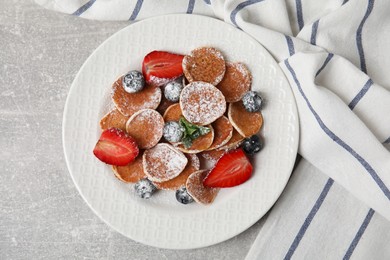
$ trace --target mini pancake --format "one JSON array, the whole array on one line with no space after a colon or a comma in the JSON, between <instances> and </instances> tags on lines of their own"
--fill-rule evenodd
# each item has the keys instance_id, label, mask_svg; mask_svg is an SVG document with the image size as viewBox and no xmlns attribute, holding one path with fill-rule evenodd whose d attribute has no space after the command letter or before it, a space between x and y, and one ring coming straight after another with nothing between
<instances>
[{"instance_id":1,"label":"mini pancake","mask_svg":"<svg viewBox=\"0 0 390 260\"><path fill-rule=\"evenodd\" d=\"M202 81L207 82L211 84L216 85L221 81L225 73L225 61L223 56L221 52L215 48L207 47L202 47L194 50L188 55L184 56L182 63L183 71L185 76L189 82Z\"/></svg>"},{"instance_id":2,"label":"mini pancake","mask_svg":"<svg viewBox=\"0 0 390 260\"><path fill-rule=\"evenodd\" d=\"M175 103L167 108L163 116L163 118L165 122L174 121L179 121L181 116L182 116L182 112L179 103Z\"/></svg>"},{"instance_id":3,"label":"mini pancake","mask_svg":"<svg viewBox=\"0 0 390 260\"><path fill-rule=\"evenodd\" d=\"M126 124L126 129L127 133L133 137L136 141L140 149L148 149L156 145L159 141L163 135L164 121L161 115L157 111L150 109L144 109L137 112L130 117Z\"/></svg>"},{"instance_id":4,"label":"mini pancake","mask_svg":"<svg viewBox=\"0 0 390 260\"><path fill-rule=\"evenodd\" d=\"M174 178L180 174L185 168L187 164L188 160L185 155L170 145L165 143L160 143L150 149L146 150L143 155L143 165L145 173L151 181L156 182L164 182Z\"/></svg>"},{"instance_id":5,"label":"mini pancake","mask_svg":"<svg viewBox=\"0 0 390 260\"><path fill-rule=\"evenodd\" d=\"M225 145L218 148L217 149L217 150L222 151L226 151L237 148L239 146L240 146L244 139L244 137L239 134L234 128L233 130L232 136L231 138Z\"/></svg>"},{"instance_id":6,"label":"mini pancake","mask_svg":"<svg viewBox=\"0 0 390 260\"><path fill-rule=\"evenodd\" d=\"M130 117L122 115L117 109L113 109L113 110L107 113L100 121L100 126L102 130L105 130L109 128L118 128L122 130L126 131L126 123Z\"/></svg>"},{"instance_id":7,"label":"mini pancake","mask_svg":"<svg viewBox=\"0 0 390 260\"><path fill-rule=\"evenodd\" d=\"M185 148L183 144L178 144L177 147L179 150L185 153L189 153L193 154L201 152L208 149L211 145L213 143L214 137L214 131L212 126L210 125L205 126L208 127L211 131L205 135L199 137L192 141L192 145L188 148Z\"/></svg>"},{"instance_id":8,"label":"mini pancake","mask_svg":"<svg viewBox=\"0 0 390 260\"><path fill-rule=\"evenodd\" d=\"M204 151L200 154L202 158L206 159L207 167L214 167L217 162L226 152L225 150L212 150L208 151Z\"/></svg>"},{"instance_id":9,"label":"mini pancake","mask_svg":"<svg viewBox=\"0 0 390 260\"><path fill-rule=\"evenodd\" d=\"M125 116L131 116L136 112L142 109L156 109L160 103L162 94L161 89L158 87L147 85L140 91L135 93L127 93L124 89L122 83L122 76L113 84L112 89L113 89L112 98L113 102L118 110Z\"/></svg>"},{"instance_id":10,"label":"mini pancake","mask_svg":"<svg viewBox=\"0 0 390 260\"><path fill-rule=\"evenodd\" d=\"M182 111L183 115L189 122L200 125L206 125L210 124L223 115L226 109L226 103L225 98L220 90L208 83L199 81L197 82L193 82L187 85L182 91L180 97L180 107Z\"/></svg>"},{"instance_id":11,"label":"mini pancake","mask_svg":"<svg viewBox=\"0 0 390 260\"><path fill-rule=\"evenodd\" d=\"M143 169L142 156L142 152L141 152L134 161L129 164L125 166L112 166L112 168L116 177L120 180L127 183L135 183L139 181L141 179L146 178L146 176Z\"/></svg>"},{"instance_id":12,"label":"mini pancake","mask_svg":"<svg viewBox=\"0 0 390 260\"><path fill-rule=\"evenodd\" d=\"M209 127L211 131L208 134L201 136L194 140L190 148L185 148L184 145L175 143L176 147L180 150L185 153L197 153L205 150L209 148L213 142L214 138L214 129L209 125L205 127ZM163 117L165 122L172 121L179 121L181 116L182 116L182 112L179 104L174 104L167 109Z\"/></svg>"},{"instance_id":13,"label":"mini pancake","mask_svg":"<svg viewBox=\"0 0 390 260\"><path fill-rule=\"evenodd\" d=\"M259 132L262 126L263 122L263 118L261 112L250 112L246 111L241 101L235 103L230 103L228 111L228 116L230 121L239 134L245 137L249 137Z\"/></svg>"},{"instance_id":14,"label":"mini pancake","mask_svg":"<svg viewBox=\"0 0 390 260\"><path fill-rule=\"evenodd\" d=\"M158 189L171 190L176 190L180 188L181 186L185 186L188 178L192 173L199 170L200 166L199 158L194 154L185 154L186 158L187 156L188 162L184 170L176 177L168 181L159 183L157 182L154 183L155 185Z\"/></svg>"},{"instance_id":15,"label":"mini pancake","mask_svg":"<svg viewBox=\"0 0 390 260\"><path fill-rule=\"evenodd\" d=\"M232 136L233 131L233 127L227 117L223 116L222 116L212 123L212 126L214 130L214 138L213 142L209 148L206 150L212 150L220 147L224 145L229 141Z\"/></svg>"},{"instance_id":16,"label":"mini pancake","mask_svg":"<svg viewBox=\"0 0 390 260\"><path fill-rule=\"evenodd\" d=\"M251 74L247 68L243 63L236 63L226 62L226 71L224 76L221 82L217 86L225 96L226 102L235 102L240 101L242 97L246 92L250 90L252 81L252 77Z\"/></svg>"},{"instance_id":17,"label":"mini pancake","mask_svg":"<svg viewBox=\"0 0 390 260\"><path fill-rule=\"evenodd\" d=\"M209 170L202 170L192 173L188 178L186 184L187 192L193 197L196 202L206 205L212 203L217 195L219 191L219 189L218 188L214 188L206 187L203 185L203 181L209 172Z\"/></svg>"}]
</instances>

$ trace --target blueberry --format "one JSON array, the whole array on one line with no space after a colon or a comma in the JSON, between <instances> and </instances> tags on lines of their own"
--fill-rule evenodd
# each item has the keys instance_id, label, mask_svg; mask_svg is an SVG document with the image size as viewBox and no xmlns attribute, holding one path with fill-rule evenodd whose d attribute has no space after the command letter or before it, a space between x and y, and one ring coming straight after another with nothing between
<instances>
[{"instance_id":1,"label":"blueberry","mask_svg":"<svg viewBox=\"0 0 390 260\"><path fill-rule=\"evenodd\" d=\"M167 99L172 102L176 102L180 100L179 99L183 86L180 82L174 81L167 83L164 90L164 95L166 98Z\"/></svg>"},{"instance_id":2,"label":"blueberry","mask_svg":"<svg viewBox=\"0 0 390 260\"><path fill-rule=\"evenodd\" d=\"M243 150L249 155L253 155L258 152L263 148L263 142L258 135L254 135L250 137L245 139L242 145Z\"/></svg>"},{"instance_id":3,"label":"blueberry","mask_svg":"<svg viewBox=\"0 0 390 260\"><path fill-rule=\"evenodd\" d=\"M243 104L245 108L248 112L255 112L259 111L262 107L263 100L262 98L257 92L253 91L249 91L242 97Z\"/></svg>"},{"instance_id":4,"label":"blueberry","mask_svg":"<svg viewBox=\"0 0 390 260\"><path fill-rule=\"evenodd\" d=\"M185 129L177 122L175 121L170 121L166 123L165 124L163 130L163 135L166 140L173 143L178 142L182 139L184 132Z\"/></svg>"},{"instance_id":5,"label":"blueberry","mask_svg":"<svg viewBox=\"0 0 390 260\"><path fill-rule=\"evenodd\" d=\"M149 199L152 195L157 189L150 180L146 179L142 179L137 182L134 187L135 191L139 197L146 199Z\"/></svg>"},{"instance_id":6,"label":"blueberry","mask_svg":"<svg viewBox=\"0 0 390 260\"><path fill-rule=\"evenodd\" d=\"M177 190L176 193L176 197L177 201L183 204L188 204L193 202L194 200L187 191L186 187L183 186Z\"/></svg>"},{"instance_id":7,"label":"blueberry","mask_svg":"<svg viewBox=\"0 0 390 260\"><path fill-rule=\"evenodd\" d=\"M134 70L133 70L124 75L122 82L123 84L124 90L129 93L135 93L141 90L142 90L145 85L145 80L142 73L138 71Z\"/></svg>"}]
</instances>

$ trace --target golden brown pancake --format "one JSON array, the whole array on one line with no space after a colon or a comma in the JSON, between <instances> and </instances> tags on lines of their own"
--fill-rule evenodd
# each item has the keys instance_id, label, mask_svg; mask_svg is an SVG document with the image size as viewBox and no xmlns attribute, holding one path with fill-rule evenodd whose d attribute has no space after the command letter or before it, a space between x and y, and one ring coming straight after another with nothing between
<instances>
[{"instance_id":1,"label":"golden brown pancake","mask_svg":"<svg viewBox=\"0 0 390 260\"><path fill-rule=\"evenodd\" d=\"M243 96L246 92L250 90L252 81L252 77L251 74L247 68L243 63L236 63L226 62L226 71L222 80L217 86L218 90L219 88L225 97L226 102L235 102L240 101Z\"/></svg>"},{"instance_id":2,"label":"golden brown pancake","mask_svg":"<svg viewBox=\"0 0 390 260\"><path fill-rule=\"evenodd\" d=\"M162 183L154 182L155 186L159 189L170 190L176 190L180 188L181 186L185 186L186 184L187 178L194 172L198 170L199 170L200 166L199 158L194 154L185 154L188 160L187 166L185 168L178 176L172 179L165 182L160 182Z\"/></svg>"},{"instance_id":3,"label":"golden brown pancake","mask_svg":"<svg viewBox=\"0 0 390 260\"><path fill-rule=\"evenodd\" d=\"M184 169L187 164L188 160L185 155L170 145L165 143L160 143L150 149L144 151L143 158L143 165L145 173L151 181L156 182L164 182L174 178L180 174Z\"/></svg>"},{"instance_id":4,"label":"golden brown pancake","mask_svg":"<svg viewBox=\"0 0 390 260\"><path fill-rule=\"evenodd\" d=\"M202 125L206 125L210 124L223 115L226 109L226 102L222 92L212 85L208 83L204 82L197 81L189 84L182 90L180 97L180 107L182 111L184 117L190 122L194 124Z\"/></svg>"},{"instance_id":5,"label":"golden brown pancake","mask_svg":"<svg viewBox=\"0 0 390 260\"><path fill-rule=\"evenodd\" d=\"M163 135L164 121L162 117L156 110L148 109L144 109L139 111L132 115L126 124L126 129L127 133L135 139L140 149L148 149L156 145L159 141Z\"/></svg>"},{"instance_id":6,"label":"golden brown pancake","mask_svg":"<svg viewBox=\"0 0 390 260\"><path fill-rule=\"evenodd\" d=\"M208 204L212 203L217 195L219 190L218 188L214 188L206 187L203 184L203 180L207 175L209 172L209 170L201 170L193 173L188 177L186 184L187 192L193 197L196 202L207 205Z\"/></svg>"},{"instance_id":7,"label":"golden brown pancake","mask_svg":"<svg viewBox=\"0 0 390 260\"><path fill-rule=\"evenodd\" d=\"M182 112L179 103L175 103L167 108L163 116L163 118L165 122L174 121L179 121L181 116L182 116Z\"/></svg>"},{"instance_id":8,"label":"golden brown pancake","mask_svg":"<svg viewBox=\"0 0 390 260\"><path fill-rule=\"evenodd\" d=\"M182 63L183 71L185 76L189 82L200 81L207 82L211 84L216 85L221 81L224 75L225 71L225 61L223 56L221 52L215 48L207 47L202 47L194 50L188 55L185 56Z\"/></svg>"},{"instance_id":9,"label":"golden brown pancake","mask_svg":"<svg viewBox=\"0 0 390 260\"><path fill-rule=\"evenodd\" d=\"M232 136L233 131L233 127L231 123L229 121L227 117L223 116L222 116L212 123L212 126L214 130L214 139L212 145L206 150L212 150L220 147L224 145L229 141Z\"/></svg>"},{"instance_id":10,"label":"golden brown pancake","mask_svg":"<svg viewBox=\"0 0 390 260\"><path fill-rule=\"evenodd\" d=\"M113 102L118 110L125 116L131 116L136 112L142 109L156 109L160 103L162 94L161 89L158 87L147 85L140 91L135 93L127 93L124 89L122 85L122 76L113 84L113 89L112 98Z\"/></svg>"},{"instance_id":11,"label":"golden brown pancake","mask_svg":"<svg viewBox=\"0 0 390 260\"><path fill-rule=\"evenodd\" d=\"M125 116L120 113L117 109L113 109L113 110L107 113L100 121L100 126L102 130L105 130L109 128L118 128L124 131L126 131L126 123L129 118L128 116Z\"/></svg>"},{"instance_id":12,"label":"golden brown pancake","mask_svg":"<svg viewBox=\"0 0 390 260\"><path fill-rule=\"evenodd\" d=\"M139 181L141 179L146 178L146 176L143 169L142 158L142 151L140 151L140 153L134 161L129 164L125 166L112 166L112 168L116 177L120 180L127 183L135 183Z\"/></svg>"},{"instance_id":13,"label":"golden brown pancake","mask_svg":"<svg viewBox=\"0 0 390 260\"><path fill-rule=\"evenodd\" d=\"M216 149L222 151L226 151L237 148L243 142L244 138L244 137L239 134L234 128L233 131L231 139L224 145Z\"/></svg>"},{"instance_id":14,"label":"golden brown pancake","mask_svg":"<svg viewBox=\"0 0 390 260\"><path fill-rule=\"evenodd\" d=\"M250 112L246 111L241 101L235 103L230 103L228 111L228 116L230 121L239 134L245 137L249 137L259 132L262 126L263 122L263 118L261 112Z\"/></svg>"}]
</instances>

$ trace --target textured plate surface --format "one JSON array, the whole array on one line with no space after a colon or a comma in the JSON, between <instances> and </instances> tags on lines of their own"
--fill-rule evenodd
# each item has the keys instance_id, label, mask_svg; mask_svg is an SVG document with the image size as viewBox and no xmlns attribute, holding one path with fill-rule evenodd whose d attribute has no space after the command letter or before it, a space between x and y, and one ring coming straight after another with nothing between
<instances>
[{"instance_id":1,"label":"textured plate surface","mask_svg":"<svg viewBox=\"0 0 390 260\"><path fill-rule=\"evenodd\" d=\"M86 61L75 78L66 102L63 123L63 142L65 155L70 173L77 188L86 202L97 215L110 226L127 237L142 243L162 248L183 249L204 247L229 239L248 228L263 216L275 202L286 185L294 163L298 144L298 118L294 99L287 80L278 65L271 56L259 43L243 32L221 21L206 17L191 15L168 15L145 20L126 27L106 40ZM160 191L148 201L137 198L133 191L132 185L122 183L115 178L109 166L103 164L94 157L92 151L100 135L99 120L111 106L110 95L112 83L121 75L131 69L141 69L141 63L144 55L153 50L163 50L185 54L197 47L212 46L221 50L227 60L244 62L253 74L253 89L261 92L267 102L263 109L264 123L261 133L265 139L265 148L254 159L254 174L249 181L237 187L222 190L212 205L202 206L197 204L183 205L176 202L174 192Z\"/></svg>"}]
</instances>

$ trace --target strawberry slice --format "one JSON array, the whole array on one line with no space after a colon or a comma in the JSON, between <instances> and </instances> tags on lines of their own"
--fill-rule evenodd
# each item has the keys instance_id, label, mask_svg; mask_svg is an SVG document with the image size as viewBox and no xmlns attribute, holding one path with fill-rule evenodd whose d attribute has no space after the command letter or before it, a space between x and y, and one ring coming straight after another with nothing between
<instances>
[{"instance_id":1,"label":"strawberry slice","mask_svg":"<svg viewBox=\"0 0 390 260\"><path fill-rule=\"evenodd\" d=\"M94 149L93 152L96 157L103 162L111 165L124 166L135 160L139 152L139 149L137 145L135 140L129 135L122 130L115 128L110 128L102 132L101 136Z\"/></svg>"},{"instance_id":2,"label":"strawberry slice","mask_svg":"<svg viewBox=\"0 0 390 260\"><path fill-rule=\"evenodd\" d=\"M152 51L144 57L142 68L142 71L147 83L157 86L161 86L177 78L183 74L182 63L184 56L182 55L167 52L163 51Z\"/></svg>"},{"instance_id":3,"label":"strawberry slice","mask_svg":"<svg viewBox=\"0 0 390 260\"><path fill-rule=\"evenodd\" d=\"M220 158L215 166L206 177L203 181L203 185L210 187L217 187L221 188L226 187L231 187L239 185L245 182L251 177L253 168L250 162L241 148L234 150L227 153Z\"/></svg>"}]
</instances>

